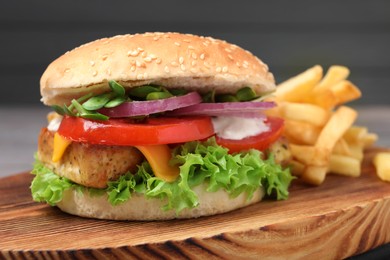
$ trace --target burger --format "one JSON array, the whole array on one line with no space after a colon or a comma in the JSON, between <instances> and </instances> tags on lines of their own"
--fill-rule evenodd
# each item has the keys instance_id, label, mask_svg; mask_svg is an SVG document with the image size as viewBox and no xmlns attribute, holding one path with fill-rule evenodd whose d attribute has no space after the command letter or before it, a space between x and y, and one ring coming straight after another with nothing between
<instances>
[{"instance_id":1,"label":"burger","mask_svg":"<svg viewBox=\"0 0 390 260\"><path fill-rule=\"evenodd\" d=\"M266 117L264 111L277 105L263 100L275 89L274 78L264 63L249 52L233 44L212 38L178 33L146 33L130 35L122 35L101 39L85 44L66 53L51 63L40 78L40 89L43 103L54 108L48 115L48 123L40 132L33 174L35 175L30 188L35 201L47 203L73 215L92 218L122 220L161 220L179 218L192 218L228 212L260 201L265 197L271 199L286 199L292 178L288 169L283 166L288 157L288 146L280 139L284 122L278 118Z\"/></svg>"}]
</instances>

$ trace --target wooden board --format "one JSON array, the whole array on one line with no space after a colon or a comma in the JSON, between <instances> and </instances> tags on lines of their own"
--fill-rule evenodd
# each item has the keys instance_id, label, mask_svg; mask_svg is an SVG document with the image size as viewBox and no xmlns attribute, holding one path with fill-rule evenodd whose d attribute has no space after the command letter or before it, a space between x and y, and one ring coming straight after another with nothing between
<instances>
[{"instance_id":1,"label":"wooden board","mask_svg":"<svg viewBox=\"0 0 390 260\"><path fill-rule=\"evenodd\" d=\"M364 252L390 241L390 184L378 180L371 162L372 155L380 149L372 149L366 153L362 176L358 178L351 178L339 176L329 176L321 187L312 187L296 182L292 185L290 199L286 201L267 201L225 214L197 219L148 222L122 222L86 219L61 213L57 208L33 202L28 189L32 176L26 173L0 179L0 257L11 258L78 258L82 259L115 257L121 259L125 257L142 258L234 258L286 258L333 259L346 257Z\"/></svg>"}]
</instances>

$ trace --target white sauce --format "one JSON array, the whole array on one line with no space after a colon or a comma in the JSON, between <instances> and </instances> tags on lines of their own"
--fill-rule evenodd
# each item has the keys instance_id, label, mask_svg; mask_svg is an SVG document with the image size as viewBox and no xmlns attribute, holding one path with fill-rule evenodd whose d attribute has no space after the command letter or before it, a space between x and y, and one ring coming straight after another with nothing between
<instances>
[{"instance_id":1,"label":"white sauce","mask_svg":"<svg viewBox=\"0 0 390 260\"><path fill-rule=\"evenodd\" d=\"M53 132L57 132L59 127L62 120L62 117L56 117L54 118L49 122L48 127L47 127L49 131Z\"/></svg>"},{"instance_id":2,"label":"white sauce","mask_svg":"<svg viewBox=\"0 0 390 260\"><path fill-rule=\"evenodd\" d=\"M238 140L244 139L244 138L257 135L263 132L267 132L270 130L269 126L265 124L264 119L266 118L249 118L221 116L222 117L216 117L212 118L213 127L215 131L218 136L225 139Z\"/></svg>"}]
</instances>

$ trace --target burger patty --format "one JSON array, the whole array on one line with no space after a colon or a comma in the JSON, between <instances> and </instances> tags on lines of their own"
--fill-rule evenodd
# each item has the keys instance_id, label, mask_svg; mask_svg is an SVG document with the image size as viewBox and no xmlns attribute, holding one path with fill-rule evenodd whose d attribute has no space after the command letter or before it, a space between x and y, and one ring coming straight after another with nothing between
<instances>
[{"instance_id":1,"label":"burger patty","mask_svg":"<svg viewBox=\"0 0 390 260\"><path fill-rule=\"evenodd\" d=\"M65 177L76 183L89 187L98 188L106 188L108 181L116 180L122 175L130 171L135 172L138 166L144 159L143 155L134 147L122 146L111 146L87 144L87 143L72 142L67 148L60 161L56 163L52 161L54 133L43 127L40 133L38 141L38 159L47 167L54 171L57 175Z\"/></svg>"}]
</instances>

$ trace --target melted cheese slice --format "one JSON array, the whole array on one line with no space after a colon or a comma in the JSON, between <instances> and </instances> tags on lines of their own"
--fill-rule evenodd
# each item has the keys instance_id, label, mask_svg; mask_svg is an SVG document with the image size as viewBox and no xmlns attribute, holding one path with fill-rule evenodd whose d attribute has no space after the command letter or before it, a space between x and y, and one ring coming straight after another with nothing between
<instances>
[{"instance_id":1,"label":"melted cheese slice","mask_svg":"<svg viewBox=\"0 0 390 260\"><path fill-rule=\"evenodd\" d=\"M176 180L180 172L179 167L170 165L169 162L171 158L171 151L168 145L148 145L146 146L136 146L137 149L141 151L149 163L155 175L160 178L167 182L172 182Z\"/></svg>"},{"instance_id":2,"label":"melted cheese slice","mask_svg":"<svg viewBox=\"0 0 390 260\"><path fill-rule=\"evenodd\" d=\"M53 152L52 159L53 162L58 162L62 157L64 153L67 148L72 142L72 141L65 138L56 132L54 136Z\"/></svg>"}]
</instances>

